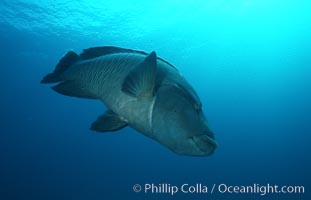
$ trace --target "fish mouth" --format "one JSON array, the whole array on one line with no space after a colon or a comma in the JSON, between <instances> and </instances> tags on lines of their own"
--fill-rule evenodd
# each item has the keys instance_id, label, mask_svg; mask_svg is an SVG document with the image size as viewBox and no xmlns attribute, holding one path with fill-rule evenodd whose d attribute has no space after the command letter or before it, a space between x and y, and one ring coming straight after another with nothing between
<instances>
[{"instance_id":1,"label":"fish mouth","mask_svg":"<svg viewBox=\"0 0 311 200\"><path fill-rule=\"evenodd\" d=\"M195 145L204 155L208 155L212 154L217 147L217 143L216 143L215 139L205 134L201 135L192 136L191 139Z\"/></svg>"}]
</instances>

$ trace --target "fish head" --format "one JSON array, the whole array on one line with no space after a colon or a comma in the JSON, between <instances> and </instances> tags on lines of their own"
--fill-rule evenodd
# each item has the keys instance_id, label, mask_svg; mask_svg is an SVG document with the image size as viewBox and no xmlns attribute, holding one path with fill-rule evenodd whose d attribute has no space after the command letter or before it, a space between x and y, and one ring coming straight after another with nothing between
<instances>
[{"instance_id":1,"label":"fish head","mask_svg":"<svg viewBox=\"0 0 311 200\"><path fill-rule=\"evenodd\" d=\"M202 110L202 107L200 102L194 91L190 91L178 85L166 85L159 88L156 94L152 117L152 123L153 137L162 144L170 149L177 154L193 156L207 156L212 154L217 146L213 132L208 127L206 119Z\"/></svg>"}]
</instances>

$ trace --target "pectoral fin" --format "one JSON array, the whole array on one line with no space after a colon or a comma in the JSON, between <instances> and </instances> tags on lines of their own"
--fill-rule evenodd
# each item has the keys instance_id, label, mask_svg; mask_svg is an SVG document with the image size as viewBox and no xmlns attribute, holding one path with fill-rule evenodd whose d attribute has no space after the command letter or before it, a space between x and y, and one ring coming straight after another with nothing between
<instances>
[{"instance_id":1,"label":"pectoral fin","mask_svg":"<svg viewBox=\"0 0 311 200\"><path fill-rule=\"evenodd\" d=\"M122 91L127 94L134 97L152 97L154 94L157 66L157 57L155 52L154 51L148 55L142 63L141 63L131 71L125 79L122 86Z\"/></svg>"},{"instance_id":2,"label":"pectoral fin","mask_svg":"<svg viewBox=\"0 0 311 200\"><path fill-rule=\"evenodd\" d=\"M119 116L112 112L113 111L108 110L106 113L98 117L96 121L92 123L91 127L90 129L94 131L101 132L110 132L119 130L127 126L127 122L124 120Z\"/></svg>"}]
</instances>

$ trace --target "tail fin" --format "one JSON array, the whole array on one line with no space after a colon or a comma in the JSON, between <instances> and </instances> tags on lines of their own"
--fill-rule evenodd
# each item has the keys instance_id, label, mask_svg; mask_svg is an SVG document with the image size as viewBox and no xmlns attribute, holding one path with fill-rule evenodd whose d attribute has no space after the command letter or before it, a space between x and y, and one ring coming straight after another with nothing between
<instances>
[{"instance_id":1,"label":"tail fin","mask_svg":"<svg viewBox=\"0 0 311 200\"><path fill-rule=\"evenodd\" d=\"M54 72L46 75L41 81L41 83L56 83L62 81L60 75L64 72L73 64L79 60L79 56L74 52L72 51L70 51L66 53L58 63L55 68Z\"/></svg>"}]
</instances>

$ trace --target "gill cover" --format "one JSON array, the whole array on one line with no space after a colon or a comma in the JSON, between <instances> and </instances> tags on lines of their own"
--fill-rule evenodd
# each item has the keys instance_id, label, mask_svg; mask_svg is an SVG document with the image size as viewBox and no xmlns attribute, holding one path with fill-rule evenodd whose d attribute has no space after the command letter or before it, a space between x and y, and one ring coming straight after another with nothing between
<instances>
[{"instance_id":1,"label":"gill cover","mask_svg":"<svg viewBox=\"0 0 311 200\"><path fill-rule=\"evenodd\" d=\"M191 94L190 94L183 88L181 88L177 85L164 85L159 87L157 91L156 98L153 111L152 121L153 127L152 127L155 134L161 133L162 136L165 131L164 137L170 138L166 141L176 141L177 135L183 134L182 137L192 137L194 133L198 132L200 127L193 126L200 120L199 110L195 108L195 105L201 105L200 102L195 101Z\"/></svg>"}]
</instances>

